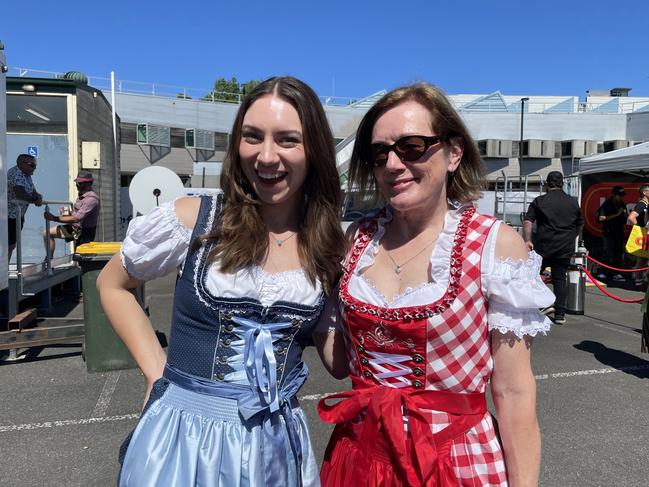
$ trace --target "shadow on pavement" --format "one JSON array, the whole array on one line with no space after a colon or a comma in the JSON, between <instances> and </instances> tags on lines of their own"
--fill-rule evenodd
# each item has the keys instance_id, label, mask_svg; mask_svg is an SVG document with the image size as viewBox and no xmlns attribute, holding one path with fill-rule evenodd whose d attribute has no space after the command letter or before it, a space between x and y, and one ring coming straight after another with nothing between
<instances>
[{"instance_id":1,"label":"shadow on pavement","mask_svg":"<svg viewBox=\"0 0 649 487\"><path fill-rule=\"evenodd\" d=\"M631 354L618 350L610 348L598 342L586 340L572 346L579 350L591 353L602 364L607 365L627 374L643 379L649 379L649 361L637 357Z\"/></svg>"},{"instance_id":2,"label":"shadow on pavement","mask_svg":"<svg viewBox=\"0 0 649 487\"><path fill-rule=\"evenodd\" d=\"M0 351L0 367L10 365L33 362L38 362L77 356L82 356L82 344L63 344L59 345L52 345L27 348L23 353L20 354L20 359L16 361L4 361L8 355L8 351ZM57 353L56 348L66 349L61 353ZM69 348L78 348L78 351L70 351ZM47 355L39 355L45 350L47 350Z\"/></svg>"}]
</instances>

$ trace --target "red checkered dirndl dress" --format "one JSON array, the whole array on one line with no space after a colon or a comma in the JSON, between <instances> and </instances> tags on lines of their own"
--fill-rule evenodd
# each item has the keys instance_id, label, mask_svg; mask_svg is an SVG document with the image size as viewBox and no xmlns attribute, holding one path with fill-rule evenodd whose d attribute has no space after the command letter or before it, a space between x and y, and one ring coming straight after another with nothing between
<instances>
[{"instance_id":1,"label":"red checkered dirndl dress","mask_svg":"<svg viewBox=\"0 0 649 487\"><path fill-rule=\"evenodd\" d=\"M362 222L346 262L340 289L341 306L351 360L353 390L325 398L318 406L323 420L337 424L326 452L321 475L323 487L355 485L382 486L507 486L507 476L501 448L493 420L486 407L485 392L493 368L487 320L487 300L481 289L481 268L482 249L495 220L475 213L474 207L467 207L463 212L454 237L449 273L450 278L447 292L437 301L424 306L385 308L362 302L349 294L348 285L358 261L378 229L378 220L384 213Z\"/></svg>"}]
</instances>

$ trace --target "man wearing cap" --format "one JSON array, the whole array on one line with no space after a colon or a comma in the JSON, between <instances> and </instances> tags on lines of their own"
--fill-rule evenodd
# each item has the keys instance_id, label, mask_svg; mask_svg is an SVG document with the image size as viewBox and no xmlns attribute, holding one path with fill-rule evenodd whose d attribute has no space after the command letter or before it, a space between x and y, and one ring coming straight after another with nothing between
<instances>
[{"instance_id":1,"label":"man wearing cap","mask_svg":"<svg viewBox=\"0 0 649 487\"><path fill-rule=\"evenodd\" d=\"M554 293L556 297L554 307L554 321L558 324L565 324L565 310L567 294L567 269L575 249L575 239L580 236L583 228L583 217L576 199L563 192L563 175L557 171L553 171L548 174L546 181L546 187L547 193L534 199L530 205L524 219L523 236L529 250L534 250L543 257L542 270L550 265ZM532 238L532 224L536 222L536 232ZM552 308L543 311L550 314Z\"/></svg>"},{"instance_id":2,"label":"man wearing cap","mask_svg":"<svg viewBox=\"0 0 649 487\"><path fill-rule=\"evenodd\" d=\"M44 212L45 219L51 221L64 224L50 228L50 233L46 236L46 248L49 244L50 255L53 255L55 247L55 238L63 239L67 242L74 241L76 245L90 242L94 240L100 209L100 202L98 196L93 190L92 186L94 179L90 172L80 172L75 181L78 193L78 197L74 204L72 213L56 216L49 212Z\"/></svg>"},{"instance_id":3,"label":"man wearing cap","mask_svg":"<svg viewBox=\"0 0 649 487\"><path fill-rule=\"evenodd\" d=\"M8 260L10 260L17 241L17 221L20 214L20 228L23 229L25 213L30 203L40 207L42 203L42 195L37 192L31 177L35 172L37 165L36 158L28 154L20 154L16 160L16 166L10 168L7 173L8 247Z\"/></svg>"},{"instance_id":4,"label":"man wearing cap","mask_svg":"<svg viewBox=\"0 0 649 487\"><path fill-rule=\"evenodd\" d=\"M626 205L623 199L625 192L623 186L614 186L612 189L612 194L600 207L597 211L598 222L602 223L603 247L602 261L612 267L621 268L625 242L624 229L627 219L627 214ZM601 279L611 278L615 281L623 281L626 279L622 275L614 271L608 270L604 270L597 277Z\"/></svg>"}]
</instances>

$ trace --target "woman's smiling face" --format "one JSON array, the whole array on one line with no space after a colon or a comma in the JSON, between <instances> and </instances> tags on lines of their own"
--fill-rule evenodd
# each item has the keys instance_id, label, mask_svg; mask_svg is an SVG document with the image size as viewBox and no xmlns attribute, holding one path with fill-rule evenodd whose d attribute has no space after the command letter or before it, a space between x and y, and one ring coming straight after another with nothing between
<instances>
[{"instance_id":1,"label":"woman's smiling face","mask_svg":"<svg viewBox=\"0 0 649 487\"><path fill-rule=\"evenodd\" d=\"M239 149L239 156L243 172L260 201L267 205L299 205L304 183L308 172L301 120L295 108L288 102L272 93L256 100L247 111L243 119Z\"/></svg>"},{"instance_id":2,"label":"woman's smiling face","mask_svg":"<svg viewBox=\"0 0 649 487\"><path fill-rule=\"evenodd\" d=\"M456 170L462 157L462 148L456 143L452 141L448 143L439 142L430 146L419 159L412 161L402 161L392 149L387 155L387 160L384 165L373 169L378 188L385 200L397 211L410 211L414 210L431 211L433 207L446 199L446 182L448 173ZM434 133L432 116L424 106L415 101L406 101L388 110L378 118L373 128L371 143L389 145L404 137L413 135L428 136L443 135Z\"/></svg>"}]
</instances>

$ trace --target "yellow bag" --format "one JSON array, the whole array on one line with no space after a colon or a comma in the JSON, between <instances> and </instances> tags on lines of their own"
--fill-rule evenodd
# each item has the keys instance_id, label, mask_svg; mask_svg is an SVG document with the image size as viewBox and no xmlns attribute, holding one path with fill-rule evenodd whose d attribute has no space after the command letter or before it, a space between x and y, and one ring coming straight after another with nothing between
<instances>
[{"instance_id":1,"label":"yellow bag","mask_svg":"<svg viewBox=\"0 0 649 487\"><path fill-rule=\"evenodd\" d=\"M645 227L641 227L637 225L633 225L626 244L626 252L635 256L645 258L649 257L649 242L647 236L647 231Z\"/></svg>"}]
</instances>

